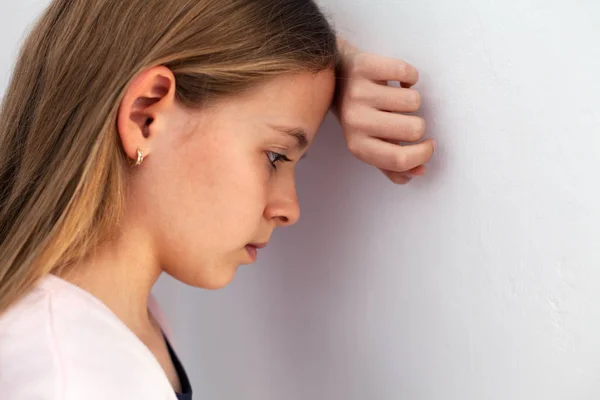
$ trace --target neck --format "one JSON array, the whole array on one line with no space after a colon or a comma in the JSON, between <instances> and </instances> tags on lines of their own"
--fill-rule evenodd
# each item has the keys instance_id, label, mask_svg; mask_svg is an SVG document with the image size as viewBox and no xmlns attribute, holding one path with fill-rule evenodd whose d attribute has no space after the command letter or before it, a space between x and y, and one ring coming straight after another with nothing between
<instances>
[{"instance_id":1,"label":"neck","mask_svg":"<svg viewBox=\"0 0 600 400\"><path fill-rule=\"evenodd\" d=\"M86 290L101 301L135 334L142 339L151 333L155 328L148 311L148 300L153 286L161 273L160 263L155 255L151 250L153 248L150 237L142 230L130 229L124 229L115 240L106 242L94 250L90 255L61 275L62 278ZM132 224L123 224L123 226L136 226Z\"/></svg>"}]
</instances>

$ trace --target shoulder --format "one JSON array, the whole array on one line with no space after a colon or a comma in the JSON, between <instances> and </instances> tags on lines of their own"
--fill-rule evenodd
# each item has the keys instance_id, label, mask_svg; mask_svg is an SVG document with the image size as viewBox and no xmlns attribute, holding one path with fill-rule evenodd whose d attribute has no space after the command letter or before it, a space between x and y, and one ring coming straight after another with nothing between
<instances>
[{"instance_id":1,"label":"shoulder","mask_svg":"<svg viewBox=\"0 0 600 400\"><path fill-rule=\"evenodd\" d=\"M71 400L84 398L91 400L144 398L149 399L174 399L174 393L164 383L165 378L141 343L136 342L132 333L115 321L113 316L94 303L93 299L87 298L71 288L47 281L37 287L0 318L0 393L8 399Z\"/></svg>"},{"instance_id":2,"label":"shoulder","mask_svg":"<svg viewBox=\"0 0 600 400\"><path fill-rule=\"evenodd\" d=\"M57 364L53 346L50 342L47 320L47 309L49 305L48 294L35 290L0 317L0 393L11 399L31 399L35 398L53 400L60 399L60 390L59 383L62 379L60 369Z\"/></svg>"}]
</instances>

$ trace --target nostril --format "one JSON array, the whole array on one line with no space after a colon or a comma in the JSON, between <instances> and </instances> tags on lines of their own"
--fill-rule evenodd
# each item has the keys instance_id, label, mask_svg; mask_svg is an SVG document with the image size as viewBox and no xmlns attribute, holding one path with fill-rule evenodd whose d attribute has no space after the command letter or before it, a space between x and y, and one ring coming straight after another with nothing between
<instances>
[{"instance_id":1,"label":"nostril","mask_svg":"<svg viewBox=\"0 0 600 400\"><path fill-rule=\"evenodd\" d=\"M288 218L284 216L281 216L279 217L282 222L286 224L289 223L289 218Z\"/></svg>"}]
</instances>

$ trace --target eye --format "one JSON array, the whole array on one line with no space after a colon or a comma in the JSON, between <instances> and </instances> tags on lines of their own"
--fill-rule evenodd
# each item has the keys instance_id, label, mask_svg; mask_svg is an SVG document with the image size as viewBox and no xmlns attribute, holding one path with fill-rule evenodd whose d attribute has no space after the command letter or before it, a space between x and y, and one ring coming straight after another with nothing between
<instances>
[{"instance_id":1,"label":"eye","mask_svg":"<svg viewBox=\"0 0 600 400\"><path fill-rule=\"evenodd\" d=\"M289 159L286 155L270 151L266 151L269 162L274 169L278 169L276 164L279 162L289 162L293 161Z\"/></svg>"}]
</instances>

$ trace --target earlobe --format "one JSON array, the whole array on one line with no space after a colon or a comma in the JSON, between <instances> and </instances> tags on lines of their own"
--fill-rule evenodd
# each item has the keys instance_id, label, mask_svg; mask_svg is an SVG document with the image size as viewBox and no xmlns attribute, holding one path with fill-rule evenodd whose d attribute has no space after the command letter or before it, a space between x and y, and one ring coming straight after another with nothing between
<instances>
[{"instance_id":1,"label":"earlobe","mask_svg":"<svg viewBox=\"0 0 600 400\"><path fill-rule=\"evenodd\" d=\"M119 107L117 118L117 129L124 151L131 160L138 160L138 148L142 151L146 158L151 152L151 143L154 135L158 133L156 127L160 125L166 117L167 111L173 104L175 100L175 78L171 71L163 66L157 66L140 73L129 85Z\"/></svg>"}]
</instances>

